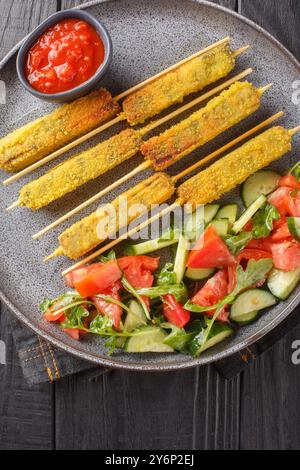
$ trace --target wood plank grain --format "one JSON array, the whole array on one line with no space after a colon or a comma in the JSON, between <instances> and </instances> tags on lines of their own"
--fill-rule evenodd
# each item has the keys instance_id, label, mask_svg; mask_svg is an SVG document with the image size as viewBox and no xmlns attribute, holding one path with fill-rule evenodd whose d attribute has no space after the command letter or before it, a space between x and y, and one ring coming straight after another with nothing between
<instances>
[{"instance_id":1,"label":"wood plank grain","mask_svg":"<svg viewBox=\"0 0 300 470\"><path fill-rule=\"evenodd\" d=\"M249 1L243 0L240 3L240 12L264 28L272 34L296 55L299 55L300 51L299 18L300 20L300 2L297 0L263 0L253 0Z\"/></svg>"},{"instance_id":2,"label":"wood plank grain","mask_svg":"<svg viewBox=\"0 0 300 470\"><path fill-rule=\"evenodd\" d=\"M230 9L233 10L237 10L237 0L210 0L214 3L216 3L220 5Z\"/></svg>"},{"instance_id":3,"label":"wood plank grain","mask_svg":"<svg viewBox=\"0 0 300 470\"><path fill-rule=\"evenodd\" d=\"M300 339L300 327L298 327L269 351L257 359L256 363L245 372L242 383L241 426L241 449L286 450L290 449L295 450L300 448L300 365L296 366L292 364L291 356L293 351L291 347L293 342Z\"/></svg>"},{"instance_id":4,"label":"wood plank grain","mask_svg":"<svg viewBox=\"0 0 300 470\"><path fill-rule=\"evenodd\" d=\"M57 4L56 0L47 0L47 2L43 2L34 0L9 0L0 0L0 9L1 13L0 18L0 54L1 58L17 43L41 22L45 18L56 11Z\"/></svg>"},{"instance_id":5,"label":"wood plank grain","mask_svg":"<svg viewBox=\"0 0 300 470\"><path fill-rule=\"evenodd\" d=\"M239 431L239 383L237 379L230 383L225 383L211 367L164 374L151 374L116 371L99 378L96 382L88 383L73 377L56 384L56 444L58 449L78 448L83 449L136 449L213 449L234 448L238 447Z\"/></svg>"},{"instance_id":6,"label":"wood plank grain","mask_svg":"<svg viewBox=\"0 0 300 470\"><path fill-rule=\"evenodd\" d=\"M79 0L61 0L61 9L66 9L75 7L82 4L86 3L85 1Z\"/></svg>"},{"instance_id":7,"label":"wood plank grain","mask_svg":"<svg viewBox=\"0 0 300 470\"><path fill-rule=\"evenodd\" d=\"M6 343L6 365L0 365L0 449L16 450L20 449L24 450L31 449L41 450L48 449L52 449L53 433L54 430L52 421L53 411L52 405L53 401L51 386L46 384L33 387L29 387L25 382L13 342L10 328L9 317L11 314L6 307L2 306L0 316L0 339Z\"/></svg>"}]
</instances>

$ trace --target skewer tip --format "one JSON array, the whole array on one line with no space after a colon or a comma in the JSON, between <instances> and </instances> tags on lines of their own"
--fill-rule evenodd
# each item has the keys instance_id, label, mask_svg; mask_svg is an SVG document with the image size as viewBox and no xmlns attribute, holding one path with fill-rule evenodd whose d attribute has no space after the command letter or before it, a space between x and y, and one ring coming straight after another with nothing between
<instances>
[{"instance_id":1,"label":"skewer tip","mask_svg":"<svg viewBox=\"0 0 300 470\"><path fill-rule=\"evenodd\" d=\"M53 259L62 255L63 253L63 251L61 247L58 247L54 252L44 258L44 262L47 262Z\"/></svg>"},{"instance_id":2,"label":"skewer tip","mask_svg":"<svg viewBox=\"0 0 300 470\"><path fill-rule=\"evenodd\" d=\"M261 95L270 89L270 88L275 84L271 83L265 86L260 88L259 91Z\"/></svg>"},{"instance_id":3,"label":"skewer tip","mask_svg":"<svg viewBox=\"0 0 300 470\"><path fill-rule=\"evenodd\" d=\"M6 211L10 211L17 207L19 207L21 205L19 200L16 201L8 207L7 206Z\"/></svg>"},{"instance_id":4,"label":"skewer tip","mask_svg":"<svg viewBox=\"0 0 300 470\"><path fill-rule=\"evenodd\" d=\"M251 48L251 45L247 45L245 46L240 48L233 52L233 57L235 57L235 58L240 55L242 54Z\"/></svg>"},{"instance_id":5,"label":"skewer tip","mask_svg":"<svg viewBox=\"0 0 300 470\"><path fill-rule=\"evenodd\" d=\"M289 131L290 135L292 136L296 134L298 132L300 132L300 125L290 130Z\"/></svg>"}]
</instances>

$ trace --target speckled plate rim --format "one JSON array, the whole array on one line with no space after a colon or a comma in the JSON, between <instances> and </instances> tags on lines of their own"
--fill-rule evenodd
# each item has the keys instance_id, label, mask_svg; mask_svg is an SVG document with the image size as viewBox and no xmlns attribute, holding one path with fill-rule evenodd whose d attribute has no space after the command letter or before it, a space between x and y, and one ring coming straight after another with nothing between
<instances>
[{"instance_id":1,"label":"speckled plate rim","mask_svg":"<svg viewBox=\"0 0 300 470\"><path fill-rule=\"evenodd\" d=\"M210 364L229 357L258 341L280 324L300 303L300 293L266 326L262 328L243 341L234 346L229 347L223 351L208 357L203 356L197 359L192 359L188 362L173 364L169 363L152 365L142 364L137 362L127 363L120 363L109 357L86 352L73 346L72 347L55 338L42 329L40 325L27 318L0 289L0 298L16 316L19 320L34 332L60 349L75 356L92 363L110 368L128 370L156 372L159 371L168 371L185 369ZM223 12L238 19L265 37L273 43L275 47L282 51L298 70L300 76L300 63L287 48L286 48L273 36L257 24L241 15L222 6L203 0L191 0L191 1ZM0 62L0 72L19 49L26 37L17 44L11 50ZM93 0L77 7L73 9L85 9L103 3L111 2L117 0Z\"/></svg>"}]
</instances>

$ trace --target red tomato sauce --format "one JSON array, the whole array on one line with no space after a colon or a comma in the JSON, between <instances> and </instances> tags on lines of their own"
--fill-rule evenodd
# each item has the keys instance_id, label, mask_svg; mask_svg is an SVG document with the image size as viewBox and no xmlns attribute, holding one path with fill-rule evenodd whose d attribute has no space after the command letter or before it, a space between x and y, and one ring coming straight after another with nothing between
<instances>
[{"instance_id":1,"label":"red tomato sauce","mask_svg":"<svg viewBox=\"0 0 300 470\"><path fill-rule=\"evenodd\" d=\"M105 54L105 50L103 42L96 30L87 22L73 18L60 22L48 29L38 40L29 51L25 67L26 78L32 87L41 92L49 94L63 92L75 88L90 79L95 73L104 60Z\"/></svg>"}]
</instances>

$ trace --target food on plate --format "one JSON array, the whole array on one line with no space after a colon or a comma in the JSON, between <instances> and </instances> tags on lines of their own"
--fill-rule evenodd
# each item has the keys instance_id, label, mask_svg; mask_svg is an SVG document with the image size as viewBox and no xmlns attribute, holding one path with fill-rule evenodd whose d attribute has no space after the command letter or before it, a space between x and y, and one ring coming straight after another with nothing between
<instances>
[{"instance_id":1,"label":"food on plate","mask_svg":"<svg viewBox=\"0 0 300 470\"><path fill-rule=\"evenodd\" d=\"M178 352L197 357L207 350L230 338L237 330L257 320L269 308L290 296L300 281L300 244L299 240L300 216L298 204L300 197L300 164L293 173L286 176L259 171L245 181L241 193L246 196L249 189L258 197L240 215L237 204L231 204L221 207L217 204L206 204L201 221L192 213L182 229L170 228L161 238L162 243L159 247L159 240L152 240L134 245L127 245L125 253L140 253L119 258L112 252L94 264L83 266L70 272L66 277L67 284L72 290L54 300L45 299L41 307L45 320L59 324L67 334L78 340L86 334L98 335L106 339L109 353L122 349L129 353L171 353ZM167 263L159 268L161 258L144 255L164 247L167 237L178 245L173 263ZM266 178L262 185L262 174Z\"/></svg>"},{"instance_id":2,"label":"food on plate","mask_svg":"<svg viewBox=\"0 0 300 470\"><path fill-rule=\"evenodd\" d=\"M219 96L213 99L204 107L194 113L186 119L175 125L160 135L152 138L147 141L142 145L141 150L145 158L149 160L156 170L161 170L173 164L180 159L216 137L252 114L259 109L261 92L248 82L237 82L231 86L228 90L223 91Z\"/></svg>"},{"instance_id":3,"label":"food on plate","mask_svg":"<svg viewBox=\"0 0 300 470\"><path fill-rule=\"evenodd\" d=\"M160 204L168 200L175 193L175 188L170 177L163 173L157 173L130 189L117 198L111 203L111 208L115 210L112 219L108 217L109 212L98 210L87 217L79 221L63 232L59 238L60 246L55 253L56 256L63 255L67 256L72 259L76 259L82 256L94 248L101 243L98 230L101 220L105 227L111 227L107 232L107 237L114 234L123 227L137 218L146 210L150 210L153 204ZM122 198L126 198L126 210L121 204Z\"/></svg>"},{"instance_id":4,"label":"food on plate","mask_svg":"<svg viewBox=\"0 0 300 470\"><path fill-rule=\"evenodd\" d=\"M93 148L77 155L57 166L39 178L27 184L21 189L18 204L36 210L45 206L118 165L137 154L140 146L143 153L155 170L169 166L188 153L207 142L254 112L260 106L260 93L249 83L236 82L233 86L216 98L212 100L202 109L172 128L163 135L170 133L175 144L182 149L177 152L174 148L165 160L165 143L161 142L161 137L153 138L141 145L142 141L142 131L126 130ZM154 158L151 152L145 151L155 139L159 140L162 153L158 158ZM182 148L186 149L183 153Z\"/></svg>"},{"instance_id":5,"label":"food on plate","mask_svg":"<svg viewBox=\"0 0 300 470\"><path fill-rule=\"evenodd\" d=\"M162 111L175 104L182 101L184 97L202 90L209 85L225 77L234 69L235 63L235 59L228 43L225 43L181 65L177 68L163 75L126 98L123 103L123 108L126 118L130 125L134 125L142 123L148 119L158 114Z\"/></svg>"},{"instance_id":6,"label":"food on plate","mask_svg":"<svg viewBox=\"0 0 300 470\"><path fill-rule=\"evenodd\" d=\"M182 205L189 204L195 208L200 205L209 203L232 189L244 181L255 172L282 156L291 149L291 137L290 132L281 127L274 127L252 139L233 152L229 154L188 180L179 187L177 191L179 198L178 202ZM96 244L96 235L91 242L85 232L84 226L79 222L69 229L73 233L77 232L76 238L85 246L85 250L79 250L77 258L68 255L69 250L61 250L57 253L67 255L74 260L93 249L103 241L100 238ZM263 205L266 197L258 192L262 189L260 172L257 177L260 181L255 188L256 193L261 195L257 201L253 202L254 206L248 208L246 213L243 218L235 223L232 230L238 232L241 224L245 221L249 221L256 210L257 204ZM237 211L236 206L232 205L226 208L225 214L231 221ZM224 222L224 209L221 213L222 218L217 219L215 223L220 230L227 224ZM139 199L139 194L136 194L136 202L143 203L143 198ZM155 195L152 195L152 200L155 200ZM137 217L133 217L130 221L134 220ZM173 189L175 184L171 183ZM251 190L254 191L252 183ZM251 214L247 219L248 213ZM93 218L93 214L89 217Z\"/></svg>"},{"instance_id":7,"label":"food on plate","mask_svg":"<svg viewBox=\"0 0 300 470\"><path fill-rule=\"evenodd\" d=\"M71 103L59 107L50 113L14 131L0 140L0 168L12 172L21 170L60 148L74 139L86 133L102 123L115 116L119 110L119 106L108 91L101 89L91 93L85 97L78 99Z\"/></svg>"},{"instance_id":8,"label":"food on plate","mask_svg":"<svg viewBox=\"0 0 300 470\"><path fill-rule=\"evenodd\" d=\"M96 72L104 61L105 55L105 46L100 36L94 28L87 22L80 19L72 18L67 18L50 27L47 31L42 34L29 50L25 64L25 75L27 80L32 87L40 92L48 94L57 94L75 88L90 79Z\"/></svg>"},{"instance_id":9,"label":"food on plate","mask_svg":"<svg viewBox=\"0 0 300 470\"><path fill-rule=\"evenodd\" d=\"M282 127L276 126L266 131L216 162L181 185L178 190L178 194L181 199L195 205L202 204L206 204L214 200L243 182L252 174L278 159L291 150L292 146L290 133Z\"/></svg>"},{"instance_id":10,"label":"food on plate","mask_svg":"<svg viewBox=\"0 0 300 470\"><path fill-rule=\"evenodd\" d=\"M141 140L140 134L132 129L127 129L103 142L65 161L52 169L39 178L28 183L21 189L19 199L19 205L26 206L33 210L37 210L47 205L91 180L96 178L132 157L139 151Z\"/></svg>"}]
</instances>

